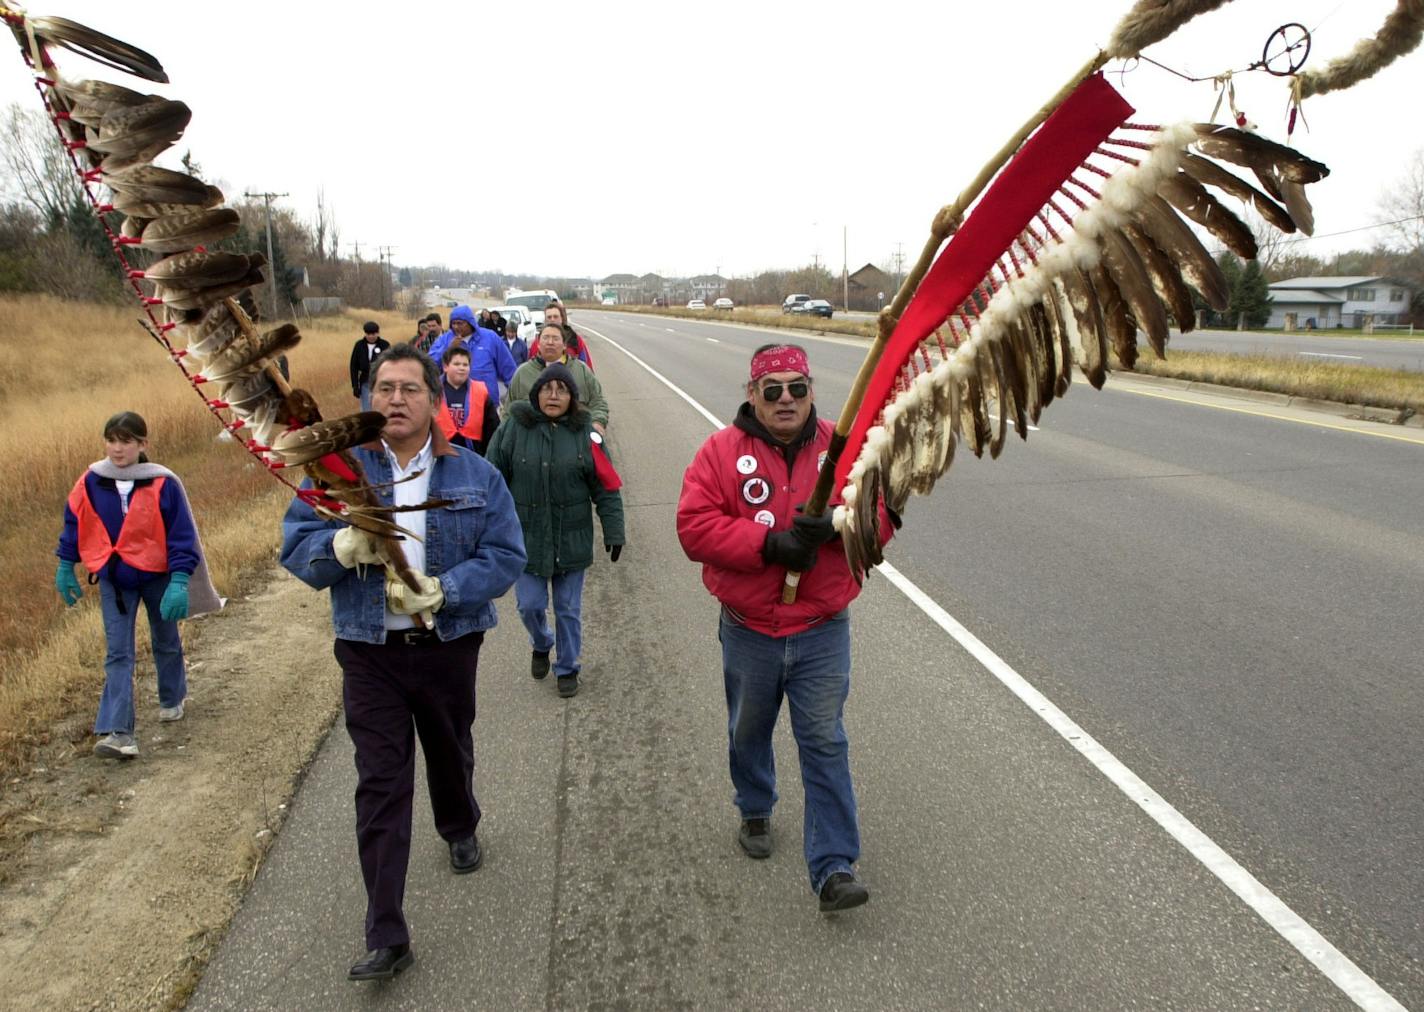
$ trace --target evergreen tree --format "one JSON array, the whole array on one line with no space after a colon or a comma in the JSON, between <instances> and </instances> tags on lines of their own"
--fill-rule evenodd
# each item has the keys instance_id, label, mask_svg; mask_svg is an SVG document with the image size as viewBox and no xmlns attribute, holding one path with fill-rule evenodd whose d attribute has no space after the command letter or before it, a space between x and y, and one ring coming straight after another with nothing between
<instances>
[{"instance_id":1,"label":"evergreen tree","mask_svg":"<svg viewBox=\"0 0 1424 1012\"><path fill-rule=\"evenodd\" d=\"M1232 290L1232 312L1235 319L1244 319L1245 327L1252 328L1262 327L1269 320L1271 299L1264 272L1257 261L1253 260L1246 263Z\"/></svg>"}]
</instances>

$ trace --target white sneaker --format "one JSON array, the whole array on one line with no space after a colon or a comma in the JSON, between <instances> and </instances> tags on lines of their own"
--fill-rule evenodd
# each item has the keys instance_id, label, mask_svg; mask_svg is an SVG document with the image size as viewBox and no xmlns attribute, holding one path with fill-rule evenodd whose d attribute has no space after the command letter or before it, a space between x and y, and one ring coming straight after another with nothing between
<instances>
[{"instance_id":1,"label":"white sneaker","mask_svg":"<svg viewBox=\"0 0 1424 1012\"><path fill-rule=\"evenodd\" d=\"M94 747L94 755L104 758L110 758L131 759L137 757L139 751L137 742L133 734L119 733L110 733L100 740Z\"/></svg>"},{"instance_id":2,"label":"white sneaker","mask_svg":"<svg viewBox=\"0 0 1424 1012\"><path fill-rule=\"evenodd\" d=\"M180 701L175 707L161 707L159 713L159 720L162 722L173 722L183 719L184 715L184 701Z\"/></svg>"}]
</instances>

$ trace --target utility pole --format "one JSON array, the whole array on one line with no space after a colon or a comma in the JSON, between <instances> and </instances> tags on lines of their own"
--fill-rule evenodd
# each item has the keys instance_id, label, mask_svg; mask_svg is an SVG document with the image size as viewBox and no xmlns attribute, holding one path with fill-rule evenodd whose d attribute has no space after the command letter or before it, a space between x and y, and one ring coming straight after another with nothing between
<instances>
[{"instance_id":1,"label":"utility pole","mask_svg":"<svg viewBox=\"0 0 1424 1012\"><path fill-rule=\"evenodd\" d=\"M847 239L848 227L843 224L843 311L849 311L848 298L848 251Z\"/></svg>"},{"instance_id":2,"label":"utility pole","mask_svg":"<svg viewBox=\"0 0 1424 1012\"><path fill-rule=\"evenodd\" d=\"M277 287L271 214L271 199L288 196L286 193L253 193L247 190L244 195L250 199L260 197L264 200L266 223L267 255L269 274L268 284L271 293L272 315L274 321L278 316Z\"/></svg>"},{"instance_id":3,"label":"utility pole","mask_svg":"<svg viewBox=\"0 0 1424 1012\"><path fill-rule=\"evenodd\" d=\"M391 257L394 251L394 247L387 245L378 246L378 251L381 255L383 262L383 281L382 290L383 304L382 308L392 308L393 298L387 300L387 293L390 283L390 277ZM387 305L388 300L392 305Z\"/></svg>"},{"instance_id":4,"label":"utility pole","mask_svg":"<svg viewBox=\"0 0 1424 1012\"><path fill-rule=\"evenodd\" d=\"M896 293L899 289L901 284L901 278L903 259L903 254L902 243L897 243L894 256L895 270L895 277Z\"/></svg>"}]
</instances>

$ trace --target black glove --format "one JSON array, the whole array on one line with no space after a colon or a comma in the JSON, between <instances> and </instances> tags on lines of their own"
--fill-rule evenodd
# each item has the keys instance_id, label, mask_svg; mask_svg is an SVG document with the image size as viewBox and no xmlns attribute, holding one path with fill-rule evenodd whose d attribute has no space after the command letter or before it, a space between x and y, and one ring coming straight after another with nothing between
<instances>
[{"instance_id":1,"label":"black glove","mask_svg":"<svg viewBox=\"0 0 1424 1012\"><path fill-rule=\"evenodd\" d=\"M785 531L768 532L763 547L762 554L765 561L770 564L785 566L789 571L806 572L814 566L818 557L818 546L807 542L801 538L794 529Z\"/></svg>"},{"instance_id":2,"label":"black glove","mask_svg":"<svg viewBox=\"0 0 1424 1012\"><path fill-rule=\"evenodd\" d=\"M804 543L818 547L831 541L837 536L833 523L833 515L828 511L815 516L802 513L803 505L797 507L797 514L793 519L792 532Z\"/></svg>"},{"instance_id":3,"label":"black glove","mask_svg":"<svg viewBox=\"0 0 1424 1012\"><path fill-rule=\"evenodd\" d=\"M615 563L619 560L623 546L622 544L614 545L609 545L605 544L605 551L610 554L610 561Z\"/></svg>"}]
</instances>

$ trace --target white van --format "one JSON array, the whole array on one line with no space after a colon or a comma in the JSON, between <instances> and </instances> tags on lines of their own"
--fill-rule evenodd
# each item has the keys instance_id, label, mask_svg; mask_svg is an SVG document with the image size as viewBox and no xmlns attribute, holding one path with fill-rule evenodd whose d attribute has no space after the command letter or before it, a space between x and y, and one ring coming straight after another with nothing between
<instances>
[{"instance_id":1,"label":"white van","mask_svg":"<svg viewBox=\"0 0 1424 1012\"><path fill-rule=\"evenodd\" d=\"M517 336L531 346L537 332L537 326L533 320L533 311L525 306L517 305L503 305L490 308L490 312L498 312L506 322L514 322L517 326Z\"/></svg>"},{"instance_id":2,"label":"white van","mask_svg":"<svg viewBox=\"0 0 1424 1012\"><path fill-rule=\"evenodd\" d=\"M524 291L512 289L506 292L505 300L508 305L522 307L530 312L533 325L537 327L543 324L544 317L544 310L551 302L558 301L558 294L552 290L532 290Z\"/></svg>"}]
</instances>

